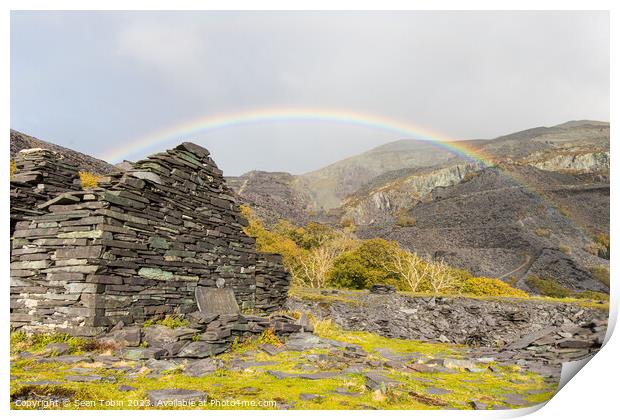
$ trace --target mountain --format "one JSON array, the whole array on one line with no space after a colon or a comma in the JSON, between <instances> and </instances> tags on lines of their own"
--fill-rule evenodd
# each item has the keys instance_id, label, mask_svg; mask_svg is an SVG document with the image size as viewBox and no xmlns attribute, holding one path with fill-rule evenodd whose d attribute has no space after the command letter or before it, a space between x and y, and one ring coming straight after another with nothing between
<instances>
[{"instance_id":1,"label":"mountain","mask_svg":"<svg viewBox=\"0 0 620 420\"><path fill-rule=\"evenodd\" d=\"M420 254L444 259L452 265L468 269L475 275L519 280L516 285L527 290L526 279L531 275L558 280L562 285L574 290L605 290L605 286L594 279L587 267L607 264L605 260L591 250L594 235L609 232L609 179L606 175L578 174L544 171L528 165L503 165L493 168L485 168L456 184L434 189L430 195L405 211L404 216L409 223L401 227L395 222L358 226L357 235L363 238L380 237L395 241Z\"/></svg>"},{"instance_id":2,"label":"mountain","mask_svg":"<svg viewBox=\"0 0 620 420\"><path fill-rule=\"evenodd\" d=\"M54 151L64 156L67 161L81 170L98 174L106 174L116 171L116 167L102 160L94 158L88 155L32 137L18 131L10 129L10 155L12 159L18 151L25 149L38 148L42 148Z\"/></svg>"},{"instance_id":3,"label":"mountain","mask_svg":"<svg viewBox=\"0 0 620 420\"><path fill-rule=\"evenodd\" d=\"M425 167L439 164L456 157L455 153L430 142L411 140L400 140L377 147L361 154L337 162L315 171L309 172L300 176L300 183L308 192L312 198L312 204L315 210L336 208L342 204L343 199L354 192L375 177L387 172L405 168L414 168Z\"/></svg>"},{"instance_id":4,"label":"mountain","mask_svg":"<svg viewBox=\"0 0 620 420\"><path fill-rule=\"evenodd\" d=\"M552 127L536 127L488 140L469 140L458 144L485 156L485 164L456 155L448 149L420 141L402 140L382 146L303 175L252 173L243 176L245 188L234 188L239 196L271 222L283 217L301 225L312 220L333 224L352 223L357 227L357 235L362 238L380 237L393 240L416 252L447 260L450 264L470 270L474 275L514 279L519 287L528 290L527 278L533 275L557 279L564 286L574 290L606 290L606 286L595 279L591 272L592 267L608 265L608 257L595 242L598 235L609 235L609 123L593 121L571 121ZM275 185L281 192L274 193Z\"/></svg>"},{"instance_id":5,"label":"mountain","mask_svg":"<svg viewBox=\"0 0 620 420\"><path fill-rule=\"evenodd\" d=\"M479 165L457 154L448 148L430 142L415 140L399 140L378 147L358 155L339 161L320 169L297 176L281 172L271 174L270 179L278 184L277 188L285 188L290 195L301 197L304 212L310 211L320 214L324 211L337 212L344 206L350 208L350 203L363 201L364 196L371 197L373 191L387 191L407 184L406 178L416 175L418 171L428 174L434 170L444 171L448 167ZM557 169L563 165L569 169L587 161L588 156L608 161L609 151L609 123L585 120L569 122L551 127L538 127L487 140L470 140L451 143L483 155L491 162L514 162L538 166L542 169ZM246 180L262 175L252 185L260 185L258 189L244 188L240 194L240 198L257 203L270 202L264 173L251 172L238 177L227 178L237 185L236 179ZM266 212L277 218L278 207L284 203L275 203ZM582 156L576 162L571 162L574 156ZM445 186L446 178L436 186ZM381 200L372 196L372 200Z\"/></svg>"}]
</instances>

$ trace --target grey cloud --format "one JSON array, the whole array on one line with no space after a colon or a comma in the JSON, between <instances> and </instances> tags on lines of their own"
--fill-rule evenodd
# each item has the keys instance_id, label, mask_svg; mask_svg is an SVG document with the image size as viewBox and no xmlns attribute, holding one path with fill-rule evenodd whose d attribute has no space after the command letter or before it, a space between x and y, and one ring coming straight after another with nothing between
<instances>
[{"instance_id":1,"label":"grey cloud","mask_svg":"<svg viewBox=\"0 0 620 420\"><path fill-rule=\"evenodd\" d=\"M194 12L12 12L11 24L11 123L13 128L101 157L106 151L155 131L203 116L266 107L337 108L380 115L431 128L455 138L487 138L534 126L555 124L571 119L609 119L609 15L602 12ZM283 170L300 173L397 138L396 134L384 131L322 123L281 122L199 133L191 137L210 148L227 174L236 174L252 169Z\"/></svg>"}]
</instances>

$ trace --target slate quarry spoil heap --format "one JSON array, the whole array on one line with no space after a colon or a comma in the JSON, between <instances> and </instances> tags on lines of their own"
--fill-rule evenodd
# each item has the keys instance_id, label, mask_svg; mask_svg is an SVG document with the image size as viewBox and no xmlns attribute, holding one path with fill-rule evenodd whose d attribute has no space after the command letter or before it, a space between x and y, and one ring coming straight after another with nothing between
<instances>
[{"instance_id":1,"label":"slate quarry spoil heap","mask_svg":"<svg viewBox=\"0 0 620 420\"><path fill-rule=\"evenodd\" d=\"M197 311L196 288L230 289L241 311L268 314L281 309L286 299L290 278L278 255L257 253L254 239L242 232L245 224L233 195L206 149L191 143L183 143L174 149L159 153L136 163L130 171L118 172L102 178L98 188L79 192L70 182L78 173L63 163L60 156L45 151L36 153L36 167L62 168L60 172L26 176L22 171L34 172L28 164L19 165L14 177L25 182L32 177L40 184L58 186L53 177L62 174L67 183L59 186L53 197L34 195L35 202L27 204L35 211L25 212L21 191L26 185L11 184L11 213L18 215L12 239L11 264L11 325L29 331L55 329L77 335L94 336L105 332L115 325L135 325L166 314L189 314Z\"/></svg>"}]
</instances>

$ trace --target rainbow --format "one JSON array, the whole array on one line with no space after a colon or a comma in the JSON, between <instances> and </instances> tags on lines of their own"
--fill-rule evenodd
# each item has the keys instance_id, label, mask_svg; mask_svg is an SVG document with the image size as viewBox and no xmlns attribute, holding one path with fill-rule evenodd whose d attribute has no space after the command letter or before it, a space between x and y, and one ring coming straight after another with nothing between
<instances>
[{"instance_id":1,"label":"rainbow","mask_svg":"<svg viewBox=\"0 0 620 420\"><path fill-rule=\"evenodd\" d=\"M339 109L289 108L264 108L224 114L208 115L178 124L168 128L153 132L141 138L131 141L120 147L115 147L101 157L108 162L119 162L124 159L133 158L141 159L152 153L177 144L192 135L245 125L288 122L323 122L359 126L379 130L412 139L427 141L454 154L480 163L483 167L494 166L494 159L468 142L458 141L440 133L428 130L420 126L379 115L363 113ZM504 175L554 207L553 203L531 188L505 172ZM572 220L568 219L575 228L582 231Z\"/></svg>"},{"instance_id":2,"label":"rainbow","mask_svg":"<svg viewBox=\"0 0 620 420\"><path fill-rule=\"evenodd\" d=\"M324 122L364 127L379 130L412 139L427 141L460 156L480 162L485 166L493 165L491 159L466 142L459 142L437 132L431 131L420 126L379 115L363 113L339 109L294 108L264 108L231 113L208 115L184 122L149 134L103 153L101 158L109 162L119 162L124 159L144 157L148 154L180 142L184 138L200 133L205 133L228 128L246 125L288 122Z\"/></svg>"}]
</instances>

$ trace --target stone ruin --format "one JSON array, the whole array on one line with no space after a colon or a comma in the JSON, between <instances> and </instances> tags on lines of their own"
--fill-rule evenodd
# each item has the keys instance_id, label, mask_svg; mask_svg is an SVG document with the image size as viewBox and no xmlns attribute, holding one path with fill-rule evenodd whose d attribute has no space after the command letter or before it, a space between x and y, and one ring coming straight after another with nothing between
<instances>
[{"instance_id":1,"label":"stone ruin","mask_svg":"<svg viewBox=\"0 0 620 420\"><path fill-rule=\"evenodd\" d=\"M80 182L77 169L73 166L63 161L59 155L51 151L43 149L28 149L17 154L14 161L16 169L15 173L11 179L10 205L11 233L12 235L18 221L29 220L34 216L41 215L46 211L37 209L37 205L42 203L54 197L60 193L80 188Z\"/></svg>"},{"instance_id":2,"label":"stone ruin","mask_svg":"<svg viewBox=\"0 0 620 420\"><path fill-rule=\"evenodd\" d=\"M60 331L82 336L99 336L103 334L136 343L130 337L145 321L176 313L191 321L192 328L182 328L166 341L177 345L165 350L170 354L178 353L188 343L205 353L217 352L238 336L258 333L269 327L280 333L294 332L300 329L288 316L273 314L284 307L291 277L282 264L281 256L257 252L254 239L243 232L246 221L241 215L233 193L226 185L222 174L205 149L192 143L183 143L173 149L153 155L134 164L130 170L111 174L101 179L97 188L80 191L77 169L63 161L62 156L46 150L36 149L22 151L14 158L17 169L11 183L11 326L28 331Z\"/></svg>"}]
</instances>

